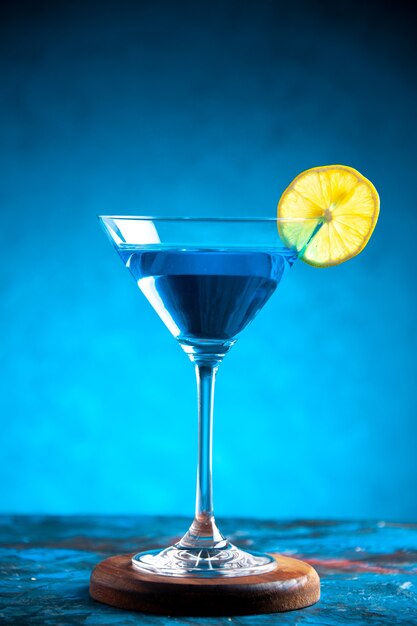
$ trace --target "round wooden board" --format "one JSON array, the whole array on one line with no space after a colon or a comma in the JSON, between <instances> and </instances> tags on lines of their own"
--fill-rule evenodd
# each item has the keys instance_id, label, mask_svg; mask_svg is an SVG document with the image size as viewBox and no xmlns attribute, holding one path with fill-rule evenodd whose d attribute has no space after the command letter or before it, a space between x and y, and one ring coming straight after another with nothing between
<instances>
[{"instance_id":1,"label":"round wooden board","mask_svg":"<svg viewBox=\"0 0 417 626\"><path fill-rule=\"evenodd\" d=\"M97 601L116 607L131 610L171 616L223 616L257 614L287 611L307 607L318 601L320 597L320 582L316 571L305 562L284 556L273 554L279 566L274 571L253 576L216 579L202 578L186 578L162 576L153 576L139 572L131 566L131 555L114 556L99 563L92 573L90 583L90 595Z\"/></svg>"}]
</instances>

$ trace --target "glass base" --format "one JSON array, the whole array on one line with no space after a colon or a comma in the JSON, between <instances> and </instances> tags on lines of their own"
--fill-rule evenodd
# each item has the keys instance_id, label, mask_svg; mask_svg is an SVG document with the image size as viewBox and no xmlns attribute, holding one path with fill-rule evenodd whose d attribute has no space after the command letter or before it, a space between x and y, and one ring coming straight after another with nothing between
<instances>
[{"instance_id":1,"label":"glass base","mask_svg":"<svg viewBox=\"0 0 417 626\"><path fill-rule=\"evenodd\" d=\"M267 554L245 552L228 542L223 548L184 548L177 544L162 550L153 550L136 554L132 559L132 565L139 571L159 575L182 577L233 577L254 575L274 570L277 566L275 559Z\"/></svg>"}]
</instances>

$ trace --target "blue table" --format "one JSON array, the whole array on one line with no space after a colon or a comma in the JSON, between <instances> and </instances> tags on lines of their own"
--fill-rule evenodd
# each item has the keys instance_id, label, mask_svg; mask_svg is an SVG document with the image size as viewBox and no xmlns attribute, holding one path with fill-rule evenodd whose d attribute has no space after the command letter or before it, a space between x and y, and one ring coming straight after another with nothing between
<instances>
[{"instance_id":1,"label":"blue table","mask_svg":"<svg viewBox=\"0 0 417 626\"><path fill-rule=\"evenodd\" d=\"M132 552L139 548L166 546L181 535L190 520L179 518L145 517L54 517L2 516L0 520L0 625L5 626L116 625L162 624L167 623L208 626L237 624L244 626L277 624L292 625L299 624L329 626L340 624L417 626L417 525L379 522L282 521L220 520L222 529L234 541L243 547L282 553L303 559L314 565L322 578L322 600L312 607L290 613L230 618L166 618L117 610L94 602L88 595L89 575L96 563L107 556Z\"/></svg>"}]
</instances>

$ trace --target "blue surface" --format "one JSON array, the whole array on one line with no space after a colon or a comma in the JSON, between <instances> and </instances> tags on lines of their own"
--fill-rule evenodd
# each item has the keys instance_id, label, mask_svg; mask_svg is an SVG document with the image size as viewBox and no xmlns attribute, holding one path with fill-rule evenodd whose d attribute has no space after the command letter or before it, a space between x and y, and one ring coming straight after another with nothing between
<instances>
[{"instance_id":1,"label":"blue surface","mask_svg":"<svg viewBox=\"0 0 417 626\"><path fill-rule=\"evenodd\" d=\"M0 623L5 626L47 626L89 624L105 625L174 624L212 626L238 624L242 626L297 625L335 626L349 624L380 626L413 626L417 623L416 564L417 528L416 524L385 524L381 522L335 522L306 520L278 522L274 521L230 519L220 525L230 539L243 547L280 553L312 563L321 577L321 601L303 610L277 614L223 618L169 618L119 610L93 601L88 596L89 576L98 561L113 555L131 553L137 550L165 546L179 538L190 520L176 518L166 519L159 517L4 517L0 519Z\"/></svg>"},{"instance_id":2,"label":"blue surface","mask_svg":"<svg viewBox=\"0 0 417 626\"><path fill-rule=\"evenodd\" d=\"M219 370L215 424L215 504L218 515L368 517L409 520L417 518L416 395L415 391L416 317L416 273L414 239L417 223L415 183L416 110L414 26L406 7L390 11L381 3L352 4L299 2L295 7L278 2L196 4L113 2L85 3L9 3L0 21L2 58L1 143L0 357L1 366L0 508L4 511L192 514L194 493L196 427L193 368L138 290L98 226L96 213L129 213L211 215L273 215L279 195L295 175L311 166L339 162L356 167L372 180L381 194L381 218L365 253L340 267L323 271L298 263Z\"/></svg>"}]
</instances>

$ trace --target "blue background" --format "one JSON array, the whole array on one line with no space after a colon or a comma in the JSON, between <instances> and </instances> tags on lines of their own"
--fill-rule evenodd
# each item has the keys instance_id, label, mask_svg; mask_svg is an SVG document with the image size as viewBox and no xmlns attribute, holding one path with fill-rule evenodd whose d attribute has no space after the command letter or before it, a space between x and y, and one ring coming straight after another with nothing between
<instances>
[{"instance_id":1,"label":"blue background","mask_svg":"<svg viewBox=\"0 0 417 626\"><path fill-rule=\"evenodd\" d=\"M219 370L215 422L215 499L218 516L417 519L416 477L416 264L415 260L417 105L414 63L417 44L410 12L399 2L392 11L382 3L292 2L137 3L137 2L8 3L1 18L1 149L0 346L1 372L0 509L11 512L193 514L196 443L195 393L193 368L138 290L99 228L95 214L274 215L280 193L298 172L318 164L343 163L357 168L374 182L381 195L381 217L365 253L337 268L321 270L298 263L269 304L242 337Z\"/></svg>"}]
</instances>

